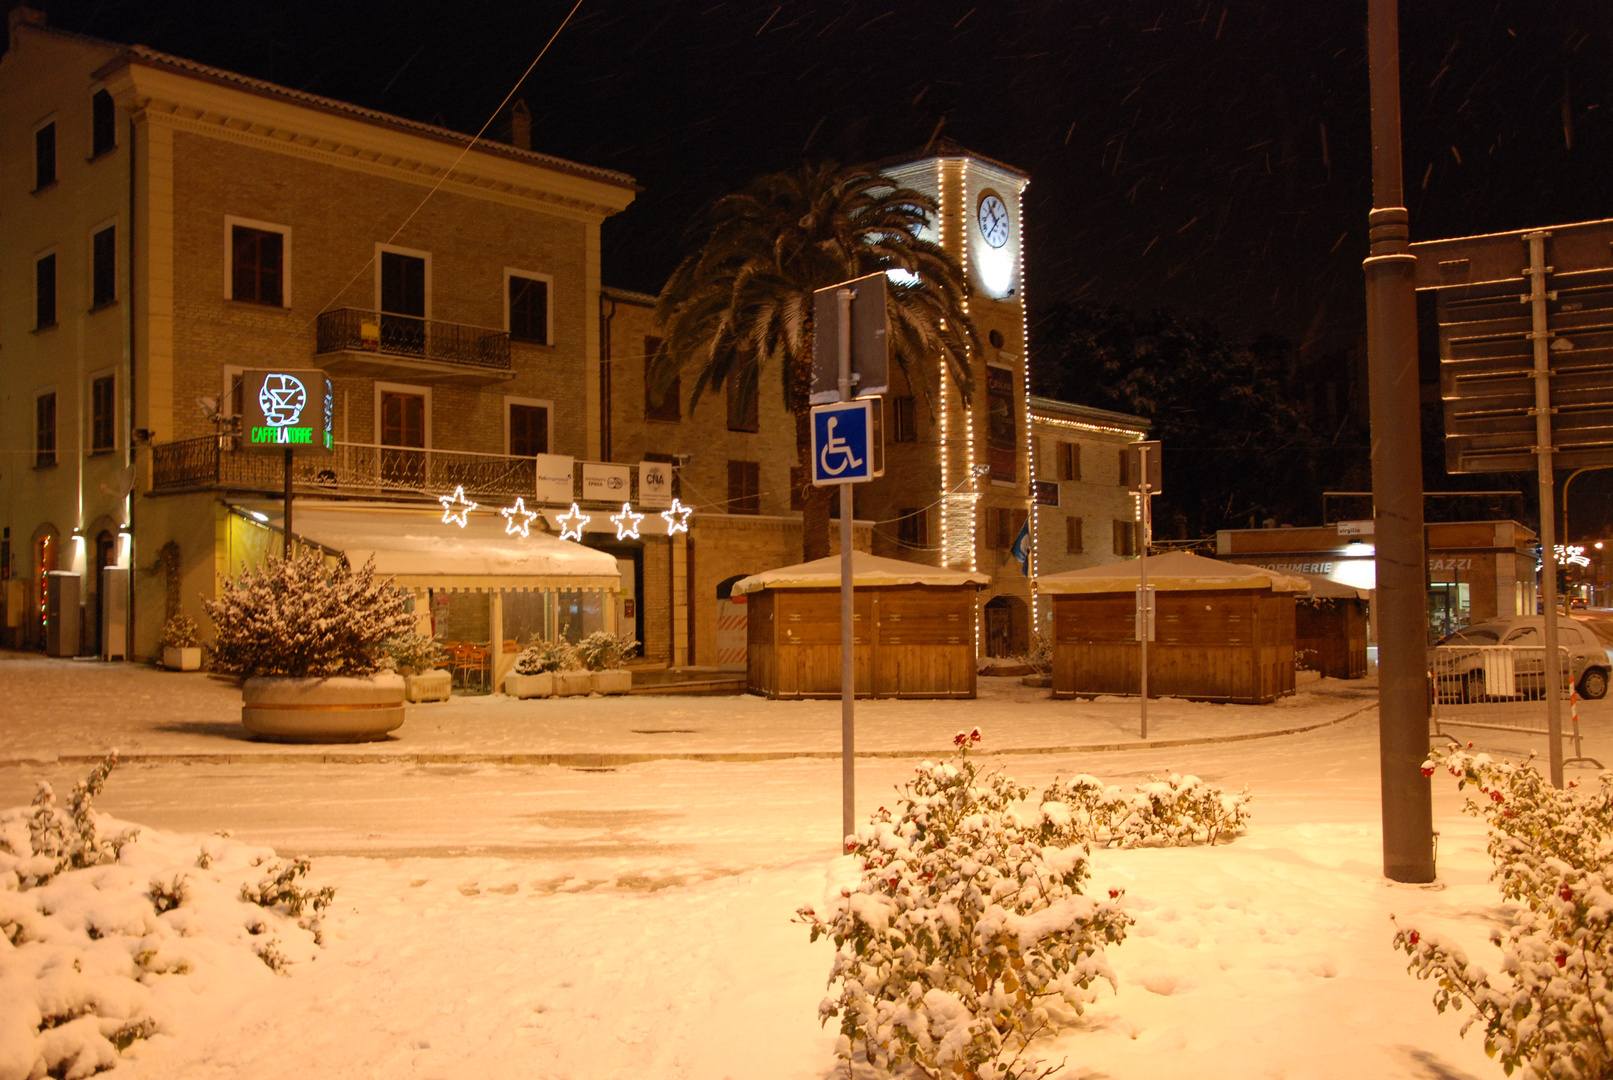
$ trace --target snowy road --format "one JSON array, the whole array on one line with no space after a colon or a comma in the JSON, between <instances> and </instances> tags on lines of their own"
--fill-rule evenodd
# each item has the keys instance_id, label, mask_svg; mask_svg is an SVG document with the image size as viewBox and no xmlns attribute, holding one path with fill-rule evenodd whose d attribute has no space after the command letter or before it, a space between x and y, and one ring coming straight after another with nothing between
<instances>
[{"instance_id":1,"label":"snowy road","mask_svg":"<svg viewBox=\"0 0 1613 1080\"><path fill-rule=\"evenodd\" d=\"M339 888L326 951L246 1002L223 991L200 994L171 1034L137 1045L115 1076L404 1078L826 1078L834 1073L833 1040L815 1021L830 954L789 920L795 908L820 896L839 816L838 762L797 758L763 762L652 761L598 770L549 766L300 763L130 764L115 772L99 807L152 828L205 834L221 828L288 853L316 854L316 877ZM1191 771L1214 783L1254 790L1254 827L1226 848L1098 852L1093 887L1122 886L1138 922L1130 939L1110 952L1121 990L1104 991L1081 1025L1036 1047L1046 1062L1068 1061L1067 1077L1455 1078L1500 1076L1474 1035L1464 1042L1390 948L1390 915L1464 940L1475 960L1495 966L1486 932L1502 915L1477 823L1461 815L1452 782L1436 782L1441 881L1435 889L1388 885L1380 876L1375 712L1304 734L1263 740L1124 752L1005 756L992 761L1030 785L1083 771L1123 784L1163 771ZM986 713L985 737L1013 741L1013 717L990 703L930 705L937 742ZM59 764L0 767L0 806L25 802L36 777L71 783L83 769ZM909 759L859 761L859 807L878 806L913 767ZM1613 707L1582 706L1591 750L1613 760ZM718 716L733 699L690 700L693 719ZM1221 710L1227 724L1266 722L1260 710Z\"/></svg>"}]
</instances>

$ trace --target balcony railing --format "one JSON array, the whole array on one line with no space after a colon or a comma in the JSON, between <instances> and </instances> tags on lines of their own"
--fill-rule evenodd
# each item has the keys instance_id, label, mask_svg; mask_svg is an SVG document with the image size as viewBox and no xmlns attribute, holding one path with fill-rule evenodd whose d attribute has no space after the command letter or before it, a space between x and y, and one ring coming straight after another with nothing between
<instances>
[{"instance_id":1,"label":"balcony railing","mask_svg":"<svg viewBox=\"0 0 1613 1080\"><path fill-rule=\"evenodd\" d=\"M469 325L355 309L345 308L322 312L317 319L315 354L367 353L421 363L449 365L491 373L509 373L511 369L510 337L507 332Z\"/></svg>"},{"instance_id":2,"label":"balcony railing","mask_svg":"<svg viewBox=\"0 0 1613 1080\"><path fill-rule=\"evenodd\" d=\"M534 458L433 449L429 450L338 442L332 454L300 453L293 457L293 486L297 493L397 498L430 502L462 485L469 497L484 502L534 497L537 467ZM154 445L152 490L161 493L215 489L279 494L284 488L284 455L235 449L236 437L223 434ZM573 498L581 500L584 461L573 462ZM631 476L626 499L638 499L638 466L626 466Z\"/></svg>"}]
</instances>

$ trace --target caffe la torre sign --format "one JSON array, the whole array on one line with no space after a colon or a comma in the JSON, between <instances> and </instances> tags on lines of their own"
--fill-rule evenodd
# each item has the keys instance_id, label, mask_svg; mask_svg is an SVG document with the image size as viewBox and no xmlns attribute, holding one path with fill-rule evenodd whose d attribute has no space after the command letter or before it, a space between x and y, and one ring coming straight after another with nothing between
<instances>
[{"instance_id":1,"label":"caffe la torre sign","mask_svg":"<svg viewBox=\"0 0 1613 1080\"><path fill-rule=\"evenodd\" d=\"M289 450L331 452L334 448L332 432L333 397L330 381L321 369L250 369L243 371L242 446L248 449L275 451Z\"/></svg>"}]
</instances>

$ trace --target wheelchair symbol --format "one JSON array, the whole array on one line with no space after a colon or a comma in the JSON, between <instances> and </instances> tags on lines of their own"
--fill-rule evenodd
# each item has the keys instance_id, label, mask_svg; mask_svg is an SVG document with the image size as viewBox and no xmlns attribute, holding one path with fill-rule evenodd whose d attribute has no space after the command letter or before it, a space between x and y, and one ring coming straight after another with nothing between
<instances>
[{"instance_id":1,"label":"wheelchair symbol","mask_svg":"<svg viewBox=\"0 0 1613 1080\"><path fill-rule=\"evenodd\" d=\"M849 468L860 468L863 464L863 460L856 457L846 440L835 434L839 422L837 417L831 416L826 419L825 430L826 440L819 457L822 474L829 476L839 476ZM831 454L841 462L837 467L830 465Z\"/></svg>"}]
</instances>

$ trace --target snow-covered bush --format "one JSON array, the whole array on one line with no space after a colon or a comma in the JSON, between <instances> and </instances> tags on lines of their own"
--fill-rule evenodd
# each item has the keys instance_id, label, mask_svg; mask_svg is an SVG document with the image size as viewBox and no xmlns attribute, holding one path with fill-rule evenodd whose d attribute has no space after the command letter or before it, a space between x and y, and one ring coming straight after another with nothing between
<instances>
[{"instance_id":1,"label":"snow-covered bush","mask_svg":"<svg viewBox=\"0 0 1613 1080\"><path fill-rule=\"evenodd\" d=\"M102 762L74 791L71 814L57 808L46 784L32 806L0 810L0 1080L86 1077L117 1065L120 1052L138 1040L177 1029L165 1003L228 987L236 991L316 956L319 908L329 903L330 891L300 886L274 863L272 851L217 837L197 840L133 827L95 812L91 803L116 763L115 755ZM288 888L303 898L300 921L292 911Z\"/></svg>"},{"instance_id":2,"label":"snow-covered bush","mask_svg":"<svg viewBox=\"0 0 1613 1080\"><path fill-rule=\"evenodd\" d=\"M1491 931L1490 941L1501 949L1500 969L1495 977L1469 959L1458 944L1396 923L1394 946L1410 956L1409 972L1436 985L1434 1004L1439 1011L1472 1007L1461 1034L1482 1021L1486 1053L1498 1059L1509 1076L1515 1071L1528 1080L1606 1077L1613 1073L1613 995L1608 988L1613 955L1613 772L1602 773L1594 790L1553 788L1529 763L1513 765L1453 746L1448 752L1432 751L1422 769L1427 776L1442 768L1457 777L1460 789L1472 784L1482 797L1466 800L1465 811L1485 819L1489 827L1488 850L1495 864L1492 876L1504 898L1520 903L1509 929Z\"/></svg>"},{"instance_id":3,"label":"snow-covered bush","mask_svg":"<svg viewBox=\"0 0 1613 1080\"><path fill-rule=\"evenodd\" d=\"M198 646L198 632L195 622L182 612L167 619L158 645L163 648L189 648Z\"/></svg>"},{"instance_id":4,"label":"snow-covered bush","mask_svg":"<svg viewBox=\"0 0 1613 1080\"><path fill-rule=\"evenodd\" d=\"M1037 673L1044 675L1050 674L1052 670L1052 639L1038 634L1033 636L1030 649L1023 659L1034 668Z\"/></svg>"},{"instance_id":5,"label":"snow-covered bush","mask_svg":"<svg viewBox=\"0 0 1613 1080\"><path fill-rule=\"evenodd\" d=\"M576 657L586 670L595 671L619 668L639 644L637 640L626 634L617 635L604 631L597 631L581 639L575 646Z\"/></svg>"},{"instance_id":6,"label":"snow-covered bush","mask_svg":"<svg viewBox=\"0 0 1613 1080\"><path fill-rule=\"evenodd\" d=\"M514 663L515 673L523 675L532 675L565 670L574 670L580 666L574 646L563 640L544 642L534 642L519 654Z\"/></svg>"},{"instance_id":7,"label":"snow-covered bush","mask_svg":"<svg viewBox=\"0 0 1613 1080\"><path fill-rule=\"evenodd\" d=\"M1247 789L1231 795L1191 775L1172 774L1164 778L1153 777L1129 795L1084 773L1066 782L1056 781L1043 792L1043 814L1066 842L1087 842L1112 846L1179 846L1226 841L1247 829L1250 795Z\"/></svg>"},{"instance_id":8,"label":"snow-covered bush","mask_svg":"<svg viewBox=\"0 0 1613 1080\"><path fill-rule=\"evenodd\" d=\"M929 1074L1003 1080L1033 1073L1021 1059L1028 1042L1092 1000L1091 984L1100 977L1114 983L1103 946L1121 942L1132 919L1117 905L1121 890L1110 889L1107 902L1081 895L1090 871L1088 846L1049 840L1045 820L1033 807L1017 806L1030 791L998 771L982 773L966 753L980 734L958 735L958 754L940 765L925 761L903 788L895 812L882 808L848 840L849 881L818 908L802 907L796 917L809 926L812 940L828 935L838 946L828 984L837 992L820 1005L820 1020L840 1020L839 1055L849 1060L860 1045L870 1063L886 1071L910 1062Z\"/></svg>"},{"instance_id":9,"label":"snow-covered bush","mask_svg":"<svg viewBox=\"0 0 1613 1080\"><path fill-rule=\"evenodd\" d=\"M430 635L413 631L386 639L382 648L399 673L408 675L425 673L437 667L445 657L443 642Z\"/></svg>"},{"instance_id":10,"label":"snow-covered bush","mask_svg":"<svg viewBox=\"0 0 1613 1080\"><path fill-rule=\"evenodd\" d=\"M387 581L376 582L372 560L356 571L343 559L329 566L317 551L289 560L272 560L223 584L220 598L205 605L215 625L214 664L219 671L245 676L272 675L303 677L360 676L374 673L382 665L384 641L413 630L413 617L404 610L405 596Z\"/></svg>"}]
</instances>

